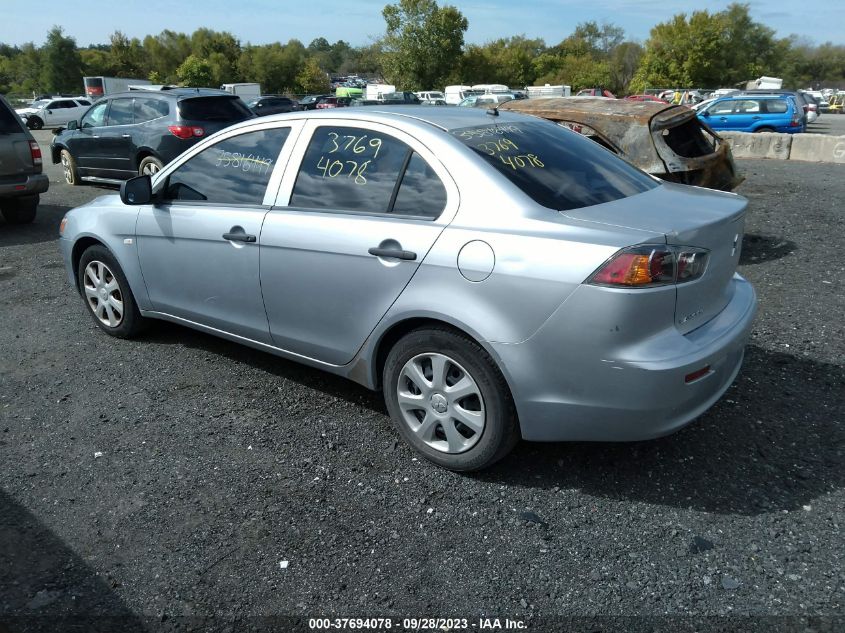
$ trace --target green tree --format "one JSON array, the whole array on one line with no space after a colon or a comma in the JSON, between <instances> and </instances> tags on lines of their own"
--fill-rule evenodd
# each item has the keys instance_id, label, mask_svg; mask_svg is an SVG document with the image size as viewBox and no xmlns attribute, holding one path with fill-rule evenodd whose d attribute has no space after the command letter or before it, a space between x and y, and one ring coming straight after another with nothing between
<instances>
[{"instance_id":1,"label":"green tree","mask_svg":"<svg viewBox=\"0 0 845 633\"><path fill-rule=\"evenodd\" d=\"M383 66L385 75L390 82L405 90L431 89L442 85L452 70L460 61L464 40L464 33L468 27L468 22L458 9L448 5L439 7L435 0L399 0L398 4L385 5L382 14L386 23L386 33L382 40L383 50Z\"/></svg>"},{"instance_id":2,"label":"green tree","mask_svg":"<svg viewBox=\"0 0 845 633\"><path fill-rule=\"evenodd\" d=\"M146 77L150 70L147 68L146 59L141 43L137 38L130 39L122 32L117 30L110 37L110 45L109 56L110 66L108 74L118 77L141 78Z\"/></svg>"},{"instance_id":3,"label":"green tree","mask_svg":"<svg viewBox=\"0 0 845 633\"><path fill-rule=\"evenodd\" d=\"M48 34L46 42L41 51L41 87L44 91L60 93L65 92L79 92L82 88L82 65L80 56L74 38L64 36L62 27L54 26Z\"/></svg>"},{"instance_id":4,"label":"green tree","mask_svg":"<svg viewBox=\"0 0 845 633\"><path fill-rule=\"evenodd\" d=\"M472 45L468 46L461 63L459 77L455 77L455 81L465 81L471 84L478 83L499 83L518 88L533 84L537 75L535 60L546 49L543 39L529 39L522 35L490 41L482 46Z\"/></svg>"},{"instance_id":5,"label":"green tree","mask_svg":"<svg viewBox=\"0 0 845 633\"><path fill-rule=\"evenodd\" d=\"M157 78L162 80L156 83L175 83L177 79L176 72L179 67L191 53L191 40L186 34L165 30L159 34L146 36L143 41L143 50L151 73L155 73Z\"/></svg>"},{"instance_id":6,"label":"green tree","mask_svg":"<svg viewBox=\"0 0 845 633\"><path fill-rule=\"evenodd\" d=\"M330 88L330 83L328 77L313 57L308 59L296 77L296 88L297 92L306 93L318 93L327 92Z\"/></svg>"},{"instance_id":7,"label":"green tree","mask_svg":"<svg viewBox=\"0 0 845 633\"><path fill-rule=\"evenodd\" d=\"M179 82L188 87L208 87L212 85L213 77L213 70L210 64L205 60L193 55L189 55L176 71L176 75Z\"/></svg>"},{"instance_id":8,"label":"green tree","mask_svg":"<svg viewBox=\"0 0 845 633\"><path fill-rule=\"evenodd\" d=\"M712 14L707 11L695 11L687 18L686 14L675 15L670 21L658 24L651 31L640 66L631 85L638 91L650 87L703 87L708 88L729 87L764 74L776 74L783 66L783 46L775 39L773 30L753 21L749 14L749 6L745 4L732 4L724 11Z\"/></svg>"}]
</instances>

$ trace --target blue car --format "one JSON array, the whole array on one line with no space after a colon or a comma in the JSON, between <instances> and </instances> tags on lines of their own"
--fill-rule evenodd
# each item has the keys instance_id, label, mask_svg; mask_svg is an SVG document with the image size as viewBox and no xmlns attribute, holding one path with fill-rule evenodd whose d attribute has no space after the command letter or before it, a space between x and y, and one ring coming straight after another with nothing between
<instances>
[{"instance_id":1,"label":"blue car","mask_svg":"<svg viewBox=\"0 0 845 633\"><path fill-rule=\"evenodd\" d=\"M796 133L805 131L803 110L791 95L740 95L722 97L698 111L698 118L716 131L767 132Z\"/></svg>"}]
</instances>

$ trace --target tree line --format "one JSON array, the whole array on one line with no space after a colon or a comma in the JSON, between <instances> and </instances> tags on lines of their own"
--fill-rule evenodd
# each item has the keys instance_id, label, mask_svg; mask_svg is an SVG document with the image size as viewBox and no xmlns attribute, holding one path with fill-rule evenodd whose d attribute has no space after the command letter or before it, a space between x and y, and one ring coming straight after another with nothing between
<instances>
[{"instance_id":1,"label":"tree line","mask_svg":"<svg viewBox=\"0 0 845 633\"><path fill-rule=\"evenodd\" d=\"M785 78L785 87L845 87L845 45L829 43L818 45L795 37L777 38L773 30L751 18L748 4L733 4L721 12L698 11L678 15L653 27L645 44L627 39L622 27L590 21L578 24L557 45L519 35L497 39L478 45L463 42L469 23L457 8L430 0L402 0L384 7L385 34L368 44L356 47L342 40L331 43L320 36L306 45L297 39L261 45L240 42L232 33L200 28L189 34L167 30L138 39L115 30L108 43L80 48L58 25L50 30L43 45L12 46L0 43L0 92L21 94L80 93L83 75L146 78L155 83L214 87L233 82L259 82L266 93L310 93L329 90L329 74L375 75L405 90L440 89L447 84L501 83L514 87L546 84L567 84L574 89L603 86L618 94L641 92L648 88L696 87L703 88L729 87L764 74Z\"/></svg>"}]
</instances>

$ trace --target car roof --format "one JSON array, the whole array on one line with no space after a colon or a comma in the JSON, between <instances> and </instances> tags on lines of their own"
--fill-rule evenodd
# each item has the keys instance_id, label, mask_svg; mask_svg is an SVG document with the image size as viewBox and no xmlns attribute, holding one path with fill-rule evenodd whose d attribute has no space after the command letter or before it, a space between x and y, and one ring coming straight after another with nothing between
<instances>
[{"instance_id":1,"label":"car roof","mask_svg":"<svg viewBox=\"0 0 845 633\"><path fill-rule=\"evenodd\" d=\"M222 90L207 88L174 88L166 90L135 90L113 93L105 96L105 98L133 97L142 96L155 96L163 98L183 98L198 97L217 96L234 98L238 98L237 96Z\"/></svg>"},{"instance_id":2,"label":"car roof","mask_svg":"<svg viewBox=\"0 0 845 633\"><path fill-rule=\"evenodd\" d=\"M484 108L438 108L422 105L403 105L401 106L369 106L365 108L346 108L279 114L262 117L263 121L299 119L305 118L312 119L326 118L331 119L346 119L353 121L381 122L389 124L401 121L412 126L417 125L433 126L448 131L461 128L488 125L497 125L519 123L524 123L534 119L527 119L525 115L498 110L499 116L490 115ZM250 120L243 122L248 124Z\"/></svg>"}]
</instances>

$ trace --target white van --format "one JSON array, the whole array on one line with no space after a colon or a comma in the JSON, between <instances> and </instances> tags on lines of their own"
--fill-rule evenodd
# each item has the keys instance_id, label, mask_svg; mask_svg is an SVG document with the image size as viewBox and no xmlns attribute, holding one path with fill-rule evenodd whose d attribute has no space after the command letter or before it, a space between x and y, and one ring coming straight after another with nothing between
<instances>
[{"instance_id":1,"label":"white van","mask_svg":"<svg viewBox=\"0 0 845 633\"><path fill-rule=\"evenodd\" d=\"M473 91L472 86L464 85L452 85L450 86L446 86L444 90L446 103L450 105L456 105L468 96L476 94L482 94L478 91Z\"/></svg>"}]
</instances>

